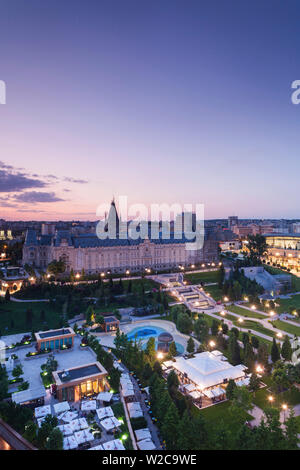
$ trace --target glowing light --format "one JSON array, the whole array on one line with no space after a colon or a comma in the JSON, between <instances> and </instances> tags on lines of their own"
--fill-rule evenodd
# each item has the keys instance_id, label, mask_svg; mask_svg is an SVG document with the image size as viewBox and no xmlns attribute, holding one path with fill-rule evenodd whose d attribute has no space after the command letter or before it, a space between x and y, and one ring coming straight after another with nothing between
<instances>
[{"instance_id":1,"label":"glowing light","mask_svg":"<svg viewBox=\"0 0 300 470\"><path fill-rule=\"evenodd\" d=\"M78 279L80 278L80 274L78 273L76 273L75 278Z\"/></svg>"},{"instance_id":2,"label":"glowing light","mask_svg":"<svg viewBox=\"0 0 300 470\"><path fill-rule=\"evenodd\" d=\"M283 334L282 336L282 333L279 332L275 335L279 338L282 338Z\"/></svg>"},{"instance_id":3,"label":"glowing light","mask_svg":"<svg viewBox=\"0 0 300 470\"><path fill-rule=\"evenodd\" d=\"M226 312L225 311L222 311L221 310L220 315L225 316L226 314Z\"/></svg>"},{"instance_id":4,"label":"glowing light","mask_svg":"<svg viewBox=\"0 0 300 470\"><path fill-rule=\"evenodd\" d=\"M104 277L105 275L105 273L103 272L101 272L101 277Z\"/></svg>"},{"instance_id":5,"label":"glowing light","mask_svg":"<svg viewBox=\"0 0 300 470\"><path fill-rule=\"evenodd\" d=\"M251 308L252 310L256 310L256 306L254 305L252 305Z\"/></svg>"},{"instance_id":6,"label":"glowing light","mask_svg":"<svg viewBox=\"0 0 300 470\"><path fill-rule=\"evenodd\" d=\"M209 342L209 346L213 348L214 346L215 348L216 343L212 340Z\"/></svg>"},{"instance_id":7,"label":"glowing light","mask_svg":"<svg viewBox=\"0 0 300 470\"><path fill-rule=\"evenodd\" d=\"M228 297L224 297L224 301L227 302L228 302L229 298L228 300Z\"/></svg>"},{"instance_id":8,"label":"glowing light","mask_svg":"<svg viewBox=\"0 0 300 470\"><path fill-rule=\"evenodd\" d=\"M275 314L275 312L273 311L271 311L269 312L270 316L274 316Z\"/></svg>"},{"instance_id":9,"label":"glowing light","mask_svg":"<svg viewBox=\"0 0 300 470\"><path fill-rule=\"evenodd\" d=\"M241 318L238 318L238 322L241 323L243 323L244 319L243 321L243 318L239 317Z\"/></svg>"},{"instance_id":10,"label":"glowing light","mask_svg":"<svg viewBox=\"0 0 300 470\"><path fill-rule=\"evenodd\" d=\"M158 352L157 354L157 358L159 359L163 359L164 356L162 352Z\"/></svg>"},{"instance_id":11,"label":"glowing light","mask_svg":"<svg viewBox=\"0 0 300 470\"><path fill-rule=\"evenodd\" d=\"M256 372L258 373L262 373L264 369L263 368L262 366L258 365L256 368Z\"/></svg>"},{"instance_id":12,"label":"glowing light","mask_svg":"<svg viewBox=\"0 0 300 470\"><path fill-rule=\"evenodd\" d=\"M126 275L129 275L130 274L130 270L126 270Z\"/></svg>"},{"instance_id":13,"label":"glowing light","mask_svg":"<svg viewBox=\"0 0 300 470\"><path fill-rule=\"evenodd\" d=\"M274 397L272 395L268 396L268 398L269 402L273 402L274 401Z\"/></svg>"},{"instance_id":14,"label":"glowing light","mask_svg":"<svg viewBox=\"0 0 300 470\"><path fill-rule=\"evenodd\" d=\"M287 404L282 404L282 408L284 411L288 409L288 408Z\"/></svg>"},{"instance_id":15,"label":"glowing light","mask_svg":"<svg viewBox=\"0 0 300 470\"><path fill-rule=\"evenodd\" d=\"M244 299L247 303L249 300L249 298L248 297L244 297Z\"/></svg>"}]
</instances>

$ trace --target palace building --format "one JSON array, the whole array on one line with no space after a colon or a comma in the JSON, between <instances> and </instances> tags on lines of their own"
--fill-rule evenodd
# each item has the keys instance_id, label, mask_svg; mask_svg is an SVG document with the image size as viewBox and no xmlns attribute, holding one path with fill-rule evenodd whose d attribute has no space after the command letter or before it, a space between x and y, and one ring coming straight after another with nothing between
<instances>
[{"instance_id":1,"label":"palace building","mask_svg":"<svg viewBox=\"0 0 300 470\"><path fill-rule=\"evenodd\" d=\"M23 265L28 264L32 266L45 269L52 260L63 260L66 265L66 271L81 272L82 268L88 274L96 274L109 270L113 273L123 273L128 269L133 273L147 268L158 270L174 268L180 265L187 266L192 264L218 261L218 244L216 239L207 232L205 236L203 247L197 250L186 249L186 243L191 242L182 235L179 239L172 231L169 238L164 238L160 232L158 238L151 238L150 231L148 237L135 239L122 237L119 232L119 219L115 205L113 200L108 216L109 221L112 217L116 222L117 236L113 238L100 239L96 234L90 234L74 235L68 230L57 231L53 234L39 234L34 230L27 230L23 251Z\"/></svg>"}]
</instances>

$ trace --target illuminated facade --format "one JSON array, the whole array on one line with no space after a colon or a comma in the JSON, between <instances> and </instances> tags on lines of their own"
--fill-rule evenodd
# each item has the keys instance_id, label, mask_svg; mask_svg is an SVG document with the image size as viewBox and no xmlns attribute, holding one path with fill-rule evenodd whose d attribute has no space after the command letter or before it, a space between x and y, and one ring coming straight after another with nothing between
<instances>
[{"instance_id":1,"label":"illuminated facade","mask_svg":"<svg viewBox=\"0 0 300 470\"><path fill-rule=\"evenodd\" d=\"M268 247L267 257L265 261L269 262L272 264L282 266L298 272L300 272L300 234L271 234L265 236Z\"/></svg>"},{"instance_id":2,"label":"illuminated facade","mask_svg":"<svg viewBox=\"0 0 300 470\"><path fill-rule=\"evenodd\" d=\"M109 386L106 380L107 372L103 366L98 362L97 362L73 368L66 370L52 372L55 382L58 401L77 401L87 397L92 396L101 392L109 389Z\"/></svg>"}]
</instances>

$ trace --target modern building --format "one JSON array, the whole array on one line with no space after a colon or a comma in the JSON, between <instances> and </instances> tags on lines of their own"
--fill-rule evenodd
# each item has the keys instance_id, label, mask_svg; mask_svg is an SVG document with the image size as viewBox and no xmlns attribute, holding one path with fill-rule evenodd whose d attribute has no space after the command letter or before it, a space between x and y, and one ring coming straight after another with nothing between
<instances>
[{"instance_id":1,"label":"modern building","mask_svg":"<svg viewBox=\"0 0 300 470\"><path fill-rule=\"evenodd\" d=\"M65 348L70 348L74 346L74 341L75 333L72 328L69 327L65 328L35 333L35 336L37 344L37 351L50 350L57 350Z\"/></svg>"},{"instance_id":2,"label":"modern building","mask_svg":"<svg viewBox=\"0 0 300 470\"><path fill-rule=\"evenodd\" d=\"M104 319L104 323L103 327L105 332L107 333L108 332L116 331L119 327L120 322L119 321L115 316L105 316Z\"/></svg>"},{"instance_id":3,"label":"modern building","mask_svg":"<svg viewBox=\"0 0 300 470\"><path fill-rule=\"evenodd\" d=\"M273 275L268 272L265 268L261 266L251 267L247 267L241 268L241 270L247 278L253 281L254 280L260 285L264 288L265 292L274 296L285 293L291 289L292 279L290 274L277 274Z\"/></svg>"},{"instance_id":4,"label":"modern building","mask_svg":"<svg viewBox=\"0 0 300 470\"><path fill-rule=\"evenodd\" d=\"M182 234L178 239L178 234L172 233L166 239L160 231L157 238L153 238L150 230L147 237L135 239L131 237L123 238L119 229L119 218L113 201L107 221L115 215L116 237L101 239L95 234L88 233L79 235L73 235L70 230L57 230L54 235L38 235L36 231L31 229L27 231L23 251L23 265L27 264L45 269L52 260L64 260L67 273L71 270L80 273L83 268L86 274L97 274L108 270L114 273L123 273L129 269L132 273L149 268L156 270L175 268L180 265L187 266L191 264L218 261L218 242L207 233L205 237L203 247L199 249L187 249L187 245L190 241Z\"/></svg>"},{"instance_id":5,"label":"modern building","mask_svg":"<svg viewBox=\"0 0 300 470\"><path fill-rule=\"evenodd\" d=\"M103 366L99 362L95 362L66 370L56 371L52 373L55 381L55 385L58 401L77 401L109 389L109 385L106 380L107 372Z\"/></svg>"},{"instance_id":6,"label":"modern building","mask_svg":"<svg viewBox=\"0 0 300 470\"><path fill-rule=\"evenodd\" d=\"M299 272L300 270L300 234L266 234L266 242L268 246L267 255L264 261L274 265L282 266L294 271Z\"/></svg>"}]
</instances>

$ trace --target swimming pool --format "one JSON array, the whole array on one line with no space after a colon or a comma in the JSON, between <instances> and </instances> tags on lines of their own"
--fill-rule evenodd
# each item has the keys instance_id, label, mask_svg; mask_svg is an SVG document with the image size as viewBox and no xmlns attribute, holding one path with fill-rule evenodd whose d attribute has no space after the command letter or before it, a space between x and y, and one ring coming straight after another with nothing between
<instances>
[{"instance_id":1,"label":"swimming pool","mask_svg":"<svg viewBox=\"0 0 300 470\"><path fill-rule=\"evenodd\" d=\"M157 343L158 343L157 339L159 335L163 332L166 332L166 330L162 328L155 326L148 326L150 327L144 326L140 327L136 327L127 334L128 339L132 340L136 339L141 341L142 343L142 347L145 348L147 342L150 337L154 337L155 339L155 344L157 349ZM177 342L175 342L176 346L176 348L179 354L183 354L184 352L184 346Z\"/></svg>"}]
</instances>

